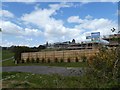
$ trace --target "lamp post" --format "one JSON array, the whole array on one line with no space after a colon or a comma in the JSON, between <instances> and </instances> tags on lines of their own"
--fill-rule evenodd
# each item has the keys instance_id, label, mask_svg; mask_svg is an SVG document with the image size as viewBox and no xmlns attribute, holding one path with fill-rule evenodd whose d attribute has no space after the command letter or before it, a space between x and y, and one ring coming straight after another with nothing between
<instances>
[{"instance_id":1,"label":"lamp post","mask_svg":"<svg viewBox=\"0 0 120 90\"><path fill-rule=\"evenodd\" d=\"M113 28L111 30L112 33L116 31L115 30L117 29ZM109 38L109 44L110 42L110 36Z\"/></svg>"}]
</instances>

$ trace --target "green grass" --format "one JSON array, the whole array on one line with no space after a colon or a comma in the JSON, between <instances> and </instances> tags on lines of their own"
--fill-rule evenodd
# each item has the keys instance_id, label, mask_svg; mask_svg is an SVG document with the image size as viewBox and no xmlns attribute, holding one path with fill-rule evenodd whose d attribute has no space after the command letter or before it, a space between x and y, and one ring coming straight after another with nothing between
<instances>
[{"instance_id":1,"label":"green grass","mask_svg":"<svg viewBox=\"0 0 120 90\"><path fill-rule=\"evenodd\" d=\"M0 81L2 78L2 72L0 72Z\"/></svg>"},{"instance_id":2,"label":"green grass","mask_svg":"<svg viewBox=\"0 0 120 90\"><path fill-rule=\"evenodd\" d=\"M2 60L9 58L12 58L10 57L14 56L14 53L8 50L2 50Z\"/></svg>"},{"instance_id":3,"label":"green grass","mask_svg":"<svg viewBox=\"0 0 120 90\"><path fill-rule=\"evenodd\" d=\"M2 82L3 88L106 88L115 87L114 85L117 83L113 82L110 83L108 82L101 82L97 81L94 77L89 77L89 78L86 76L61 76L56 74L46 75L37 74L22 72L3 72L2 79L3 81Z\"/></svg>"},{"instance_id":4,"label":"green grass","mask_svg":"<svg viewBox=\"0 0 120 90\"><path fill-rule=\"evenodd\" d=\"M24 88L69 88L82 87L80 83L82 83L79 81L81 81L80 79L82 78L78 77L68 77L60 76L56 74L48 75L35 74L29 73L13 72L3 72L3 88L19 88L17 87L21 88L19 87Z\"/></svg>"},{"instance_id":5,"label":"green grass","mask_svg":"<svg viewBox=\"0 0 120 90\"><path fill-rule=\"evenodd\" d=\"M12 59L11 60L5 61L2 62L2 66L30 66L34 65L43 66L52 66L65 67L87 67L87 64L84 62L74 62L68 63L64 62L56 63L23 63L15 64Z\"/></svg>"},{"instance_id":6,"label":"green grass","mask_svg":"<svg viewBox=\"0 0 120 90\"><path fill-rule=\"evenodd\" d=\"M2 50L0 46L0 60L2 60Z\"/></svg>"}]
</instances>

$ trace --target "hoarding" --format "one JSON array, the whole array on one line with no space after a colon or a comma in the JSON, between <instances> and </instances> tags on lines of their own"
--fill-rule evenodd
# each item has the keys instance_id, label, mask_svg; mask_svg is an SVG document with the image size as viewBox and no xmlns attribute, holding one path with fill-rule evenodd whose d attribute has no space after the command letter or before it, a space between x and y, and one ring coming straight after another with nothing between
<instances>
[{"instance_id":1,"label":"hoarding","mask_svg":"<svg viewBox=\"0 0 120 90\"><path fill-rule=\"evenodd\" d=\"M91 34L91 38L100 38L100 32L94 32L92 33Z\"/></svg>"}]
</instances>

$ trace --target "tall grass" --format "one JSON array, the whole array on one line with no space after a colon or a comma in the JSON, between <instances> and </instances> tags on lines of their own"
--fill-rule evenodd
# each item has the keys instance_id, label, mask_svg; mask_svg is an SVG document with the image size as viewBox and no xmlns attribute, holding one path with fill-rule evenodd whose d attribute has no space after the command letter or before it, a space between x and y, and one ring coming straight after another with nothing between
<instances>
[{"instance_id":1,"label":"tall grass","mask_svg":"<svg viewBox=\"0 0 120 90\"><path fill-rule=\"evenodd\" d=\"M13 57L14 55L14 53L8 50L2 50L2 60Z\"/></svg>"}]
</instances>

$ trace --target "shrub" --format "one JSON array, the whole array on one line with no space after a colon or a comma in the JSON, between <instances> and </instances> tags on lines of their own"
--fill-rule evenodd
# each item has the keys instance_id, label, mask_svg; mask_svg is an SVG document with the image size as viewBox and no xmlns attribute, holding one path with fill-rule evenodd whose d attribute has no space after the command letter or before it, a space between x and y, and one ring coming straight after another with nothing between
<instances>
[{"instance_id":1,"label":"shrub","mask_svg":"<svg viewBox=\"0 0 120 90\"><path fill-rule=\"evenodd\" d=\"M39 63L39 58L38 59L37 57L36 62Z\"/></svg>"},{"instance_id":2,"label":"shrub","mask_svg":"<svg viewBox=\"0 0 120 90\"><path fill-rule=\"evenodd\" d=\"M31 61L33 64L35 62L34 58L32 58Z\"/></svg>"},{"instance_id":3,"label":"shrub","mask_svg":"<svg viewBox=\"0 0 120 90\"><path fill-rule=\"evenodd\" d=\"M84 55L82 56L81 57L82 61L85 62L87 61L87 57Z\"/></svg>"},{"instance_id":4,"label":"shrub","mask_svg":"<svg viewBox=\"0 0 120 90\"><path fill-rule=\"evenodd\" d=\"M89 77L93 76L94 78L102 84L107 85L109 87L114 87L118 86L117 82L118 82L119 77L120 79L119 69L120 71L120 58L119 58L120 56L118 54L120 51L120 49L119 48L115 49L108 49L103 47L101 48L100 49L99 53L96 54L96 56L94 56L93 60L90 65L89 67L92 68L91 71L89 70L86 72L90 72L88 71L92 72L93 73L89 74Z\"/></svg>"},{"instance_id":5,"label":"shrub","mask_svg":"<svg viewBox=\"0 0 120 90\"><path fill-rule=\"evenodd\" d=\"M43 59L42 57L42 63L46 62L45 61L44 57Z\"/></svg>"},{"instance_id":6,"label":"shrub","mask_svg":"<svg viewBox=\"0 0 120 90\"><path fill-rule=\"evenodd\" d=\"M50 58L48 58L48 63L50 63Z\"/></svg>"},{"instance_id":7,"label":"shrub","mask_svg":"<svg viewBox=\"0 0 120 90\"><path fill-rule=\"evenodd\" d=\"M58 58L55 58L55 62L58 62Z\"/></svg>"},{"instance_id":8,"label":"shrub","mask_svg":"<svg viewBox=\"0 0 120 90\"><path fill-rule=\"evenodd\" d=\"M28 64L30 61L29 56L26 61Z\"/></svg>"},{"instance_id":9,"label":"shrub","mask_svg":"<svg viewBox=\"0 0 120 90\"><path fill-rule=\"evenodd\" d=\"M112 70L113 67L116 59L117 59L115 54L115 50L111 49L112 50L109 49L101 48L99 53L97 54L96 55L93 60L93 64L92 62L93 67L97 69L97 70L101 70L106 69Z\"/></svg>"},{"instance_id":10,"label":"shrub","mask_svg":"<svg viewBox=\"0 0 120 90\"><path fill-rule=\"evenodd\" d=\"M62 57L60 60L60 62L63 62L64 61Z\"/></svg>"},{"instance_id":11,"label":"shrub","mask_svg":"<svg viewBox=\"0 0 120 90\"><path fill-rule=\"evenodd\" d=\"M67 62L70 62L70 58L69 59L68 57Z\"/></svg>"},{"instance_id":12,"label":"shrub","mask_svg":"<svg viewBox=\"0 0 120 90\"><path fill-rule=\"evenodd\" d=\"M79 61L77 56L75 59L75 62L78 62Z\"/></svg>"},{"instance_id":13,"label":"shrub","mask_svg":"<svg viewBox=\"0 0 120 90\"><path fill-rule=\"evenodd\" d=\"M21 61L23 64L25 62L23 58Z\"/></svg>"},{"instance_id":14,"label":"shrub","mask_svg":"<svg viewBox=\"0 0 120 90\"><path fill-rule=\"evenodd\" d=\"M90 55L87 61L87 64L90 65L92 64L96 56L95 55L91 55L91 57Z\"/></svg>"}]
</instances>

